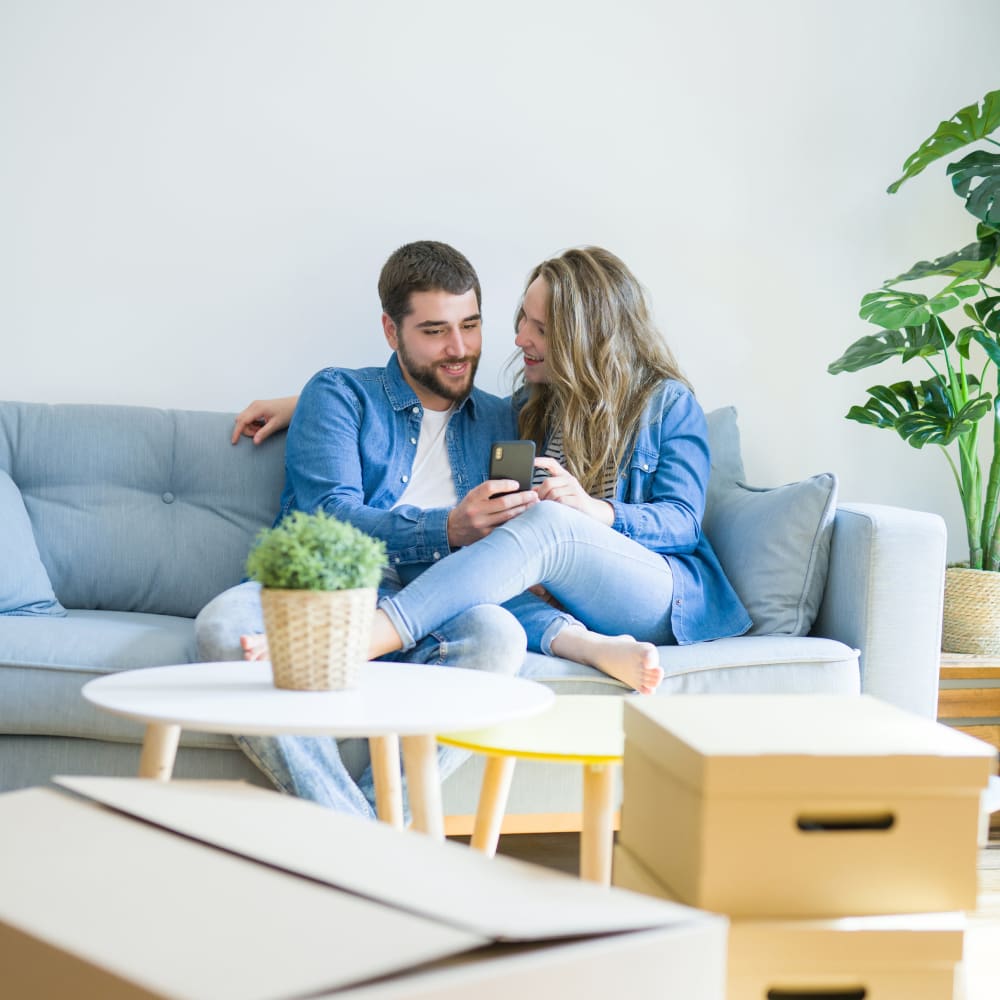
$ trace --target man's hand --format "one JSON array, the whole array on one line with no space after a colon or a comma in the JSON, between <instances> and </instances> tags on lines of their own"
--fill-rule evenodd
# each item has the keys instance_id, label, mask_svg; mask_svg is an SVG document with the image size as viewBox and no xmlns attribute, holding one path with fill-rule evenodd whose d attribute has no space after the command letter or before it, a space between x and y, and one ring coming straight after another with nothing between
<instances>
[{"instance_id":1,"label":"man's hand","mask_svg":"<svg viewBox=\"0 0 1000 1000\"><path fill-rule=\"evenodd\" d=\"M235 445L241 436L252 437L254 445L258 445L276 432L288 427L298 401L298 396L280 398L260 401L255 400L236 417L231 442Z\"/></svg>"},{"instance_id":2,"label":"man's hand","mask_svg":"<svg viewBox=\"0 0 1000 1000\"><path fill-rule=\"evenodd\" d=\"M558 502L574 508L608 526L614 523L614 510L607 501L595 498L586 494L578 480L552 458L543 457L535 459L535 466L546 470L549 474L537 488L538 499Z\"/></svg>"},{"instance_id":3,"label":"man's hand","mask_svg":"<svg viewBox=\"0 0 1000 1000\"><path fill-rule=\"evenodd\" d=\"M539 499L536 491L516 492L506 492L519 489L515 480L489 480L474 488L450 511L447 522L448 542L452 549L467 545L487 535L496 527L522 513ZM506 495L495 496L498 492Z\"/></svg>"}]
</instances>

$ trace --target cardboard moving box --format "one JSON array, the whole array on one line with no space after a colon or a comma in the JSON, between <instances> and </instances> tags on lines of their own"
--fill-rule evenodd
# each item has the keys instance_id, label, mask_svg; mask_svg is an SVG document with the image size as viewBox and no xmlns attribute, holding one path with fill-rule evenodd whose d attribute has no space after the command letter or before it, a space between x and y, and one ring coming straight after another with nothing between
<instances>
[{"instance_id":1,"label":"cardboard moving box","mask_svg":"<svg viewBox=\"0 0 1000 1000\"><path fill-rule=\"evenodd\" d=\"M625 701L624 796L619 840L683 903L736 917L800 917L957 910L975 908L977 835L981 794L995 765L995 750L981 741L866 696L782 695L711 695Z\"/></svg>"},{"instance_id":2,"label":"cardboard moving box","mask_svg":"<svg viewBox=\"0 0 1000 1000\"><path fill-rule=\"evenodd\" d=\"M64 778L58 788L33 789L0 795L0 994L21 1000L169 998L173 1000L287 1000L298 997L502 997L539 995L605 999L614 994L695 1000L723 1000L726 919L591 884L549 870L500 858L490 860L467 848L331 812L310 803L236 783Z\"/></svg>"},{"instance_id":3,"label":"cardboard moving box","mask_svg":"<svg viewBox=\"0 0 1000 1000\"><path fill-rule=\"evenodd\" d=\"M773 997L860 998L867 1000L952 1000L955 994L958 965L963 956L964 913L938 913L794 920L734 920L730 921L727 1000L768 1000ZM620 843L614 853L613 885L670 900L672 894Z\"/></svg>"}]
</instances>

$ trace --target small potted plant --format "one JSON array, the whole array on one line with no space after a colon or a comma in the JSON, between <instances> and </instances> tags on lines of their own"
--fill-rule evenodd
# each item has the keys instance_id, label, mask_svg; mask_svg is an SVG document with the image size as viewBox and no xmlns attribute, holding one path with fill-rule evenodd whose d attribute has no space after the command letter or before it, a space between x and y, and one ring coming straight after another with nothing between
<instances>
[{"instance_id":1,"label":"small potted plant","mask_svg":"<svg viewBox=\"0 0 1000 1000\"><path fill-rule=\"evenodd\" d=\"M902 176L887 189L890 194L938 159L976 142L985 144L947 167L953 189L976 222L975 238L963 248L914 265L861 299L860 317L882 329L856 340L827 370L833 374L859 371L891 359L922 364L926 378L870 387L866 403L850 408L847 419L895 431L914 448L937 444L947 460L962 501L969 551L968 565L946 570L943 648L948 652L1000 653L1000 407L997 379L1000 364L1000 287L991 274L1000 261L1000 153L991 134L1000 127L1000 90L991 92L943 122L904 162ZM983 419L988 419L993 446L985 478L980 461L979 432ZM924 291L913 290L913 282L933 284ZM954 326L954 315L965 325Z\"/></svg>"},{"instance_id":2,"label":"small potted plant","mask_svg":"<svg viewBox=\"0 0 1000 1000\"><path fill-rule=\"evenodd\" d=\"M262 584L261 601L270 656L276 687L300 690L342 690L358 686L361 664L367 661L379 579L387 558L384 543L351 526L319 511L313 514L294 512L272 528L261 530L245 564L249 577Z\"/></svg>"}]
</instances>

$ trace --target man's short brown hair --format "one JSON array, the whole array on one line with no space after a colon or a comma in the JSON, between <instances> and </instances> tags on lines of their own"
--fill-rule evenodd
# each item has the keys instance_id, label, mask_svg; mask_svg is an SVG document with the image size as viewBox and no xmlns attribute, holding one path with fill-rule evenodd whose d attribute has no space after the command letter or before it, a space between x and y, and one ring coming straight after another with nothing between
<instances>
[{"instance_id":1,"label":"man's short brown hair","mask_svg":"<svg viewBox=\"0 0 1000 1000\"><path fill-rule=\"evenodd\" d=\"M382 309L399 328L405 316L410 313L410 293L426 291L443 291L459 296L474 288L478 306L481 311L481 289L477 274L466 257L449 245L434 241L418 241L401 246L387 260L379 276L378 288Z\"/></svg>"}]
</instances>

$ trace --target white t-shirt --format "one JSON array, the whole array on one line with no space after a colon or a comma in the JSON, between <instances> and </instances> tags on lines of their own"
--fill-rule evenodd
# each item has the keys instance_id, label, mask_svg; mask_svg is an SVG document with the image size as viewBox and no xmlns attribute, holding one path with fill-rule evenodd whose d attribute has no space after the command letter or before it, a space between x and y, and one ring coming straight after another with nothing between
<instances>
[{"instance_id":1,"label":"white t-shirt","mask_svg":"<svg viewBox=\"0 0 1000 1000\"><path fill-rule=\"evenodd\" d=\"M444 411L424 409L414 461L408 483L402 495L394 506L411 505L424 509L451 507L458 503L447 449L446 434L447 425L454 407Z\"/></svg>"}]
</instances>

